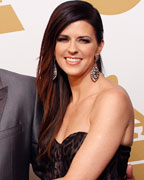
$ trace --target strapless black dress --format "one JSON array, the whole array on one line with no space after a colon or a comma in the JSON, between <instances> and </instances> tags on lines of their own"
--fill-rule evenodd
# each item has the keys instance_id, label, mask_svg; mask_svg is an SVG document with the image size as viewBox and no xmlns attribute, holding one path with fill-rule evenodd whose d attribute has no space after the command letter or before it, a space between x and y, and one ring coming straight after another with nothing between
<instances>
[{"instance_id":1,"label":"strapless black dress","mask_svg":"<svg viewBox=\"0 0 144 180\"><path fill-rule=\"evenodd\" d=\"M88 133L82 132L77 132L68 136L61 144L59 143L55 140L53 145L51 149L51 158L47 158L45 163L47 164L46 166L42 167L42 180L51 180L57 178L59 178L65 176L76 153L80 147L87 134ZM121 145L108 165L102 173L98 179L99 180L124 180L125 178L127 165L128 159L130 155L131 148L127 146L123 146Z\"/></svg>"}]
</instances>

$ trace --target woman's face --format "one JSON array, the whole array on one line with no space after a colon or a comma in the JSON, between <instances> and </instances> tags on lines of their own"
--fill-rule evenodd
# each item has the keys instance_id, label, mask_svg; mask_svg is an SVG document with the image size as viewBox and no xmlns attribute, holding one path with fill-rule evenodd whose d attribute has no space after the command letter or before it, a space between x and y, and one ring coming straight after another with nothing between
<instances>
[{"instance_id":1,"label":"woman's face","mask_svg":"<svg viewBox=\"0 0 144 180\"><path fill-rule=\"evenodd\" d=\"M80 76L84 75L89 74L93 66L94 62L94 57L98 55L99 55L103 45L101 44L100 43L99 47L96 39L94 30L91 24L83 20L81 20L72 23L65 28L60 34L58 38L56 43L55 52L56 60L61 69L69 76Z\"/></svg>"}]
</instances>

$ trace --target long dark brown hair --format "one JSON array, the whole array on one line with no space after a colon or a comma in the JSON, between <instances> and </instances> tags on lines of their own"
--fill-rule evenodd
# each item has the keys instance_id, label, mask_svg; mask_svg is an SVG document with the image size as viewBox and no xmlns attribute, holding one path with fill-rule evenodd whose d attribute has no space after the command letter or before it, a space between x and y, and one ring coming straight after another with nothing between
<instances>
[{"instance_id":1,"label":"long dark brown hair","mask_svg":"<svg viewBox=\"0 0 144 180\"><path fill-rule=\"evenodd\" d=\"M49 21L45 31L41 47L41 50L39 60L37 75L37 87L39 96L43 104L44 112L43 119L41 125L39 138L38 149L38 157L42 160L45 156L49 155L50 157L50 152L51 146L58 131L61 125L68 105L70 101L71 95L71 91L68 80L67 76L63 70L56 64L58 72L57 78L53 81L53 71L55 55L55 47L57 39L59 35L67 26L73 22L80 20L85 20L93 26L98 44L102 41L103 37L103 27L101 18L99 12L90 4L86 2L82 1L69 1L63 3L56 8L52 14ZM101 59L100 55L97 64L100 72L102 70L101 63Z\"/></svg>"}]
</instances>

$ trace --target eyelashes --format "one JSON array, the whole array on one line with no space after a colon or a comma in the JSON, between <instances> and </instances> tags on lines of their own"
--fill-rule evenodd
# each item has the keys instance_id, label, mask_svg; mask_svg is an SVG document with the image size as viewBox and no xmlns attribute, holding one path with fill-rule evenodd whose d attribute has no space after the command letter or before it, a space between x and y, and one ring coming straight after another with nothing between
<instances>
[{"instance_id":1,"label":"eyelashes","mask_svg":"<svg viewBox=\"0 0 144 180\"><path fill-rule=\"evenodd\" d=\"M81 39L80 40L80 41L85 43L89 43L92 42L88 39L83 39L85 38Z\"/></svg>"},{"instance_id":2,"label":"eyelashes","mask_svg":"<svg viewBox=\"0 0 144 180\"><path fill-rule=\"evenodd\" d=\"M61 42L62 41L68 41L68 38L62 37L58 37L57 41Z\"/></svg>"},{"instance_id":3,"label":"eyelashes","mask_svg":"<svg viewBox=\"0 0 144 180\"><path fill-rule=\"evenodd\" d=\"M77 40L81 43L85 43L86 44L91 42L91 40L87 38L78 38ZM69 38L67 37L58 37L57 41L60 42L68 42L69 40Z\"/></svg>"}]
</instances>

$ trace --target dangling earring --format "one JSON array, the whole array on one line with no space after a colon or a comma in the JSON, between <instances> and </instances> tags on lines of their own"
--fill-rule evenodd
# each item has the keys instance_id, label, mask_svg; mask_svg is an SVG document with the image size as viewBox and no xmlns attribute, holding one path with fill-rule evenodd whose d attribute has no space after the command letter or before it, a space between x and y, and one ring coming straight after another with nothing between
<instances>
[{"instance_id":1,"label":"dangling earring","mask_svg":"<svg viewBox=\"0 0 144 180\"><path fill-rule=\"evenodd\" d=\"M99 76L99 70L96 63L98 59L98 55L95 59L95 62L90 75L92 81L95 82L98 80Z\"/></svg>"},{"instance_id":2,"label":"dangling earring","mask_svg":"<svg viewBox=\"0 0 144 180\"><path fill-rule=\"evenodd\" d=\"M57 69L56 64L54 59L53 73L53 80L55 80L57 76Z\"/></svg>"}]
</instances>

